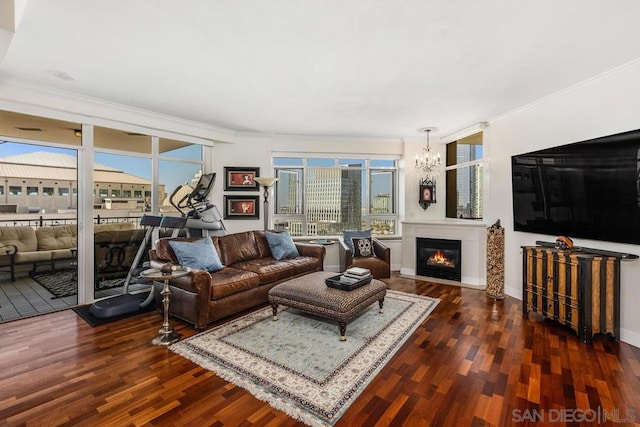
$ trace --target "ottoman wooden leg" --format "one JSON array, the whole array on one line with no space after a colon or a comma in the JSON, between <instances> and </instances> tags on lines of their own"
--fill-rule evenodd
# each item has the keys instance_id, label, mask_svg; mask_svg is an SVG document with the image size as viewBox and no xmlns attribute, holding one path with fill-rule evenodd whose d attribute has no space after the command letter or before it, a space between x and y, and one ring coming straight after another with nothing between
<instances>
[{"instance_id":1,"label":"ottoman wooden leg","mask_svg":"<svg viewBox=\"0 0 640 427\"><path fill-rule=\"evenodd\" d=\"M383 313L383 307L384 301L384 297L382 298L378 301L379 303L379 313Z\"/></svg>"},{"instance_id":2,"label":"ottoman wooden leg","mask_svg":"<svg viewBox=\"0 0 640 427\"><path fill-rule=\"evenodd\" d=\"M340 331L340 340L342 341L346 341L346 329L347 323L343 321L339 321L338 323Z\"/></svg>"},{"instance_id":3,"label":"ottoman wooden leg","mask_svg":"<svg viewBox=\"0 0 640 427\"><path fill-rule=\"evenodd\" d=\"M273 303L271 304L273 315L273 321L277 321L278 320L277 309L278 305L277 303Z\"/></svg>"}]
</instances>

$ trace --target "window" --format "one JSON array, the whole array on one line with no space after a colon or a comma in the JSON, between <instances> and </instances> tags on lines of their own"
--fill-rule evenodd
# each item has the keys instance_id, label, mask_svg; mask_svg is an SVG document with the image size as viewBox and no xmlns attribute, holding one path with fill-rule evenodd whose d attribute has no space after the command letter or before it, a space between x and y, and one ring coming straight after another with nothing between
<instances>
[{"instance_id":1,"label":"window","mask_svg":"<svg viewBox=\"0 0 640 427\"><path fill-rule=\"evenodd\" d=\"M10 186L9 189L9 195L22 195L22 187L20 186Z\"/></svg>"},{"instance_id":2,"label":"window","mask_svg":"<svg viewBox=\"0 0 640 427\"><path fill-rule=\"evenodd\" d=\"M43 195L48 196L53 196L54 194L54 188L52 187L43 187Z\"/></svg>"},{"instance_id":3,"label":"window","mask_svg":"<svg viewBox=\"0 0 640 427\"><path fill-rule=\"evenodd\" d=\"M347 158L324 158L274 157L275 176L279 179L275 184L274 195L275 213L274 218L276 228L287 229L293 236L316 236L339 235L346 229L364 229L371 228L374 235L395 235L397 226L397 159L371 159L354 156Z\"/></svg>"},{"instance_id":4,"label":"window","mask_svg":"<svg viewBox=\"0 0 640 427\"><path fill-rule=\"evenodd\" d=\"M27 186L27 195L30 196L38 196L39 194L38 187L34 186Z\"/></svg>"},{"instance_id":5,"label":"window","mask_svg":"<svg viewBox=\"0 0 640 427\"><path fill-rule=\"evenodd\" d=\"M58 190L58 196L69 196L69 188L59 187Z\"/></svg>"},{"instance_id":6,"label":"window","mask_svg":"<svg viewBox=\"0 0 640 427\"><path fill-rule=\"evenodd\" d=\"M483 157L482 132L481 132L447 144L446 181L447 200L446 205L446 217L451 218L474 219L483 219Z\"/></svg>"}]
</instances>

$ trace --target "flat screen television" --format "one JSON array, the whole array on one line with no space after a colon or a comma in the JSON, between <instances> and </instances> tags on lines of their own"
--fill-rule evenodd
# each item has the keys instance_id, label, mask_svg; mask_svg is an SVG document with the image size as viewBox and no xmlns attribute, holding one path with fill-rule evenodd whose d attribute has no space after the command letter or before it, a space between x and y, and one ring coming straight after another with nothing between
<instances>
[{"instance_id":1,"label":"flat screen television","mask_svg":"<svg viewBox=\"0 0 640 427\"><path fill-rule=\"evenodd\" d=\"M613 242L640 244L640 130L627 132L512 156L512 181L514 230L556 236L561 235Z\"/></svg>"}]
</instances>

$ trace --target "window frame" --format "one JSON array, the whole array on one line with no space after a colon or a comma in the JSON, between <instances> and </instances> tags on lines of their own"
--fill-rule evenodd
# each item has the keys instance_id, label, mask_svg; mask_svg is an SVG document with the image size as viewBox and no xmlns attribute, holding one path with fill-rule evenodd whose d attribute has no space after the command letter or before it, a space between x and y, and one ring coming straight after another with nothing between
<instances>
[{"instance_id":1,"label":"window frame","mask_svg":"<svg viewBox=\"0 0 640 427\"><path fill-rule=\"evenodd\" d=\"M447 199L447 205L445 211L445 217L448 219L455 219L469 221L481 221L484 217L484 204L481 200L481 207L482 215L477 218L464 217L462 218L458 217L458 198L454 196L453 199L456 206L456 217L449 216L449 203L452 203L449 199L450 195L457 195L457 180L456 183L456 188L450 188L451 183L449 179L449 172L457 172L459 170L476 166L484 171L484 165L485 161L484 156L484 141L482 141L482 154L481 158L457 163L457 155L454 163L445 166L445 179ZM446 144L447 158L449 155L448 150L449 144L457 144L466 138L466 137L451 141ZM483 175L479 178L483 196L484 194L484 178ZM481 138L483 138L483 131L470 135L469 137L474 137L479 133Z\"/></svg>"},{"instance_id":2,"label":"window frame","mask_svg":"<svg viewBox=\"0 0 640 427\"><path fill-rule=\"evenodd\" d=\"M320 153L311 155L302 156L298 153L273 153L272 158L274 176L280 178L281 172L290 171L301 171L301 178L297 185L297 192L300 205L300 213L279 213L278 184L274 185L274 196L273 217L274 221L300 221L302 229L300 234L292 234L296 236L307 237L320 235L309 231L309 222L307 216L307 186L311 169L343 170L358 171L364 172L362 182L365 188L361 188L362 194L362 208L361 219L363 224L363 229L369 229L374 221L394 221L394 232L388 236L399 236L400 218L399 196L400 156L394 155L375 155L359 153L340 154L340 155ZM392 179L391 190L391 213L374 213L372 203L372 175L376 172L391 172ZM393 166L372 166L372 161L383 160L393 162ZM309 165L309 160L331 160L332 164L318 165ZM345 160L362 161L360 165L352 167L348 167L343 164ZM276 164L278 159L285 159L287 158L293 159L291 164Z\"/></svg>"}]
</instances>

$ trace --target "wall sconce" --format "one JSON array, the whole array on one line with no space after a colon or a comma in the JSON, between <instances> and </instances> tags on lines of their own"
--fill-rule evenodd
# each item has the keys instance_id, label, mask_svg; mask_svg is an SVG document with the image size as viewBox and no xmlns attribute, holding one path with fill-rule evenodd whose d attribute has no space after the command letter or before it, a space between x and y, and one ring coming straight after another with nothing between
<instances>
[{"instance_id":1,"label":"wall sconce","mask_svg":"<svg viewBox=\"0 0 640 427\"><path fill-rule=\"evenodd\" d=\"M77 137L81 137L82 135L82 130L80 129L73 129L74 133L75 136Z\"/></svg>"},{"instance_id":2,"label":"wall sconce","mask_svg":"<svg viewBox=\"0 0 640 427\"><path fill-rule=\"evenodd\" d=\"M427 178L420 180L419 189L420 192L419 197L419 204L425 211L432 203L436 203L436 187L435 180L431 180Z\"/></svg>"},{"instance_id":3,"label":"wall sconce","mask_svg":"<svg viewBox=\"0 0 640 427\"><path fill-rule=\"evenodd\" d=\"M269 220L269 200L268 202L269 194L269 188L279 179L274 177L255 177L254 179L257 183L263 187L264 191L264 231L268 230Z\"/></svg>"}]
</instances>

